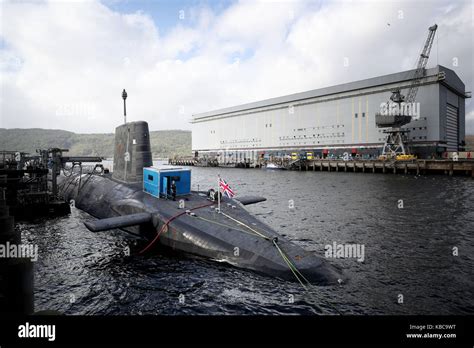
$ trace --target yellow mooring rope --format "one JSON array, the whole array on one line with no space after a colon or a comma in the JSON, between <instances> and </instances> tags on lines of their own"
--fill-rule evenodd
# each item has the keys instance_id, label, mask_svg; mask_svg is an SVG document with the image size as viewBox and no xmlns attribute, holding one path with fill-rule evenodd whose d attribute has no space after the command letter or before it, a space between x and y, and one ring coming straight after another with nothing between
<instances>
[{"instance_id":1,"label":"yellow mooring rope","mask_svg":"<svg viewBox=\"0 0 474 348\"><path fill-rule=\"evenodd\" d=\"M253 232L258 236L264 239L271 241L278 251L280 255L287 265L290 270L293 274L297 280L305 290L308 290L302 280L304 280L307 284L311 284L302 274L278 245L277 242L277 238L271 238L261 233L244 223L221 211L220 213L235 222L247 228ZM231 227L223 224L221 224L227 227ZM246 232L241 230L239 231ZM218 224L220 223L214 222Z\"/></svg>"},{"instance_id":2,"label":"yellow mooring rope","mask_svg":"<svg viewBox=\"0 0 474 348\"><path fill-rule=\"evenodd\" d=\"M265 239L270 240L270 238L260 233L254 229L242 222L228 215L221 211L221 214L225 216L243 226L249 229L261 237Z\"/></svg>"},{"instance_id":3,"label":"yellow mooring rope","mask_svg":"<svg viewBox=\"0 0 474 348\"><path fill-rule=\"evenodd\" d=\"M221 211L220 213L230 219L254 232L254 234L248 232L244 230L240 229L224 224L215 221L200 217L196 215L195 217L205 221L219 225L224 227L229 228L252 235L260 237L266 240L272 241L272 244L275 246L283 260L284 260L288 267L300 284L306 291L308 290L307 286L303 283L303 279L308 285L312 285L297 268L291 261L284 251L279 247L277 238L271 238L261 233L244 223L226 214ZM334 309L339 315L343 315L336 307L329 303L328 303L330 307Z\"/></svg>"}]
</instances>

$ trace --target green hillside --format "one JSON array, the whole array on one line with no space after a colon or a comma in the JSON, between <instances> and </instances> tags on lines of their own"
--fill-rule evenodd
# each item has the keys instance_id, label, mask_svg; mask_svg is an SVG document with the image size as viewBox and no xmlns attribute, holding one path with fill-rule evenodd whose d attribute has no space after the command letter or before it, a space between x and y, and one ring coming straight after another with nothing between
<instances>
[{"instance_id":1,"label":"green hillside","mask_svg":"<svg viewBox=\"0 0 474 348\"><path fill-rule=\"evenodd\" d=\"M8 129L0 128L0 150L6 150L26 152L34 154L38 148L45 149L54 147L65 148L70 150L68 154L73 155L92 156L113 157L113 150L114 134L110 133L106 134L78 134L62 130L40 129ZM150 132L153 157L170 158L177 156L191 156L191 132L180 130L167 130L165 131L154 131ZM474 135L466 135L466 146L468 151L474 151Z\"/></svg>"},{"instance_id":2,"label":"green hillside","mask_svg":"<svg viewBox=\"0 0 474 348\"><path fill-rule=\"evenodd\" d=\"M71 132L61 130L39 129L6 129L0 128L0 150L6 150L26 152L34 154L38 148L45 149L54 147L70 149L68 155L96 156L109 157L113 157L113 150L114 134L78 134ZM180 130L167 130L165 131L156 131L150 132L151 145L153 154L153 157L162 157L187 156L191 155L191 132Z\"/></svg>"}]
</instances>

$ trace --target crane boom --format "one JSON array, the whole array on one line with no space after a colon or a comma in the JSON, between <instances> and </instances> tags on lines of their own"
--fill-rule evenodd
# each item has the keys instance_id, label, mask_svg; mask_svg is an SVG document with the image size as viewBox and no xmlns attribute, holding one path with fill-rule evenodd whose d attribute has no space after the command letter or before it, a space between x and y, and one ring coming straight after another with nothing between
<instances>
[{"instance_id":1,"label":"crane boom","mask_svg":"<svg viewBox=\"0 0 474 348\"><path fill-rule=\"evenodd\" d=\"M409 88L405 102L407 103L411 103L415 102L416 95L422 78L424 75L424 70L427 64L434 39L437 28L437 23L429 28L429 33L419 58L416 70L413 79L411 86Z\"/></svg>"},{"instance_id":2,"label":"crane boom","mask_svg":"<svg viewBox=\"0 0 474 348\"><path fill-rule=\"evenodd\" d=\"M397 155L404 155L409 154L408 141L408 129L400 128L412 121L412 116L405 106L412 108L420 85L425 74L425 68L427 64L434 39L437 28L437 24L429 27L429 34L424 44L423 49L418 60L414 75L409 83L406 97L402 95L399 87L393 91L389 101L385 104L386 108L382 112L375 114L376 127L383 128L391 127L392 128L383 132L387 134L382 151L382 155L387 157L396 158ZM392 105L390 104L397 104L396 111L391 114L388 112Z\"/></svg>"}]
</instances>

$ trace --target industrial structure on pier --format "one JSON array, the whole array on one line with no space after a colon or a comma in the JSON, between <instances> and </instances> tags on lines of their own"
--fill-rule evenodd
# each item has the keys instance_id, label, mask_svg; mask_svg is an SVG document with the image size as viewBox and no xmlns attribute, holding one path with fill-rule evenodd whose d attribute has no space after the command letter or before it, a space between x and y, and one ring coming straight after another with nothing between
<instances>
[{"instance_id":1,"label":"industrial structure on pier","mask_svg":"<svg viewBox=\"0 0 474 348\"><path fill-rule=\"evenodd\" d=\"M375 114L380 112L382 106L390 97L393 91L407 89L411 85L415 70L402 72L295 94L193 115L192 124L192 148L194 156L199 159L212 159L220 164L229 163L253 164L262 158L287 156L296 153L310 153L315 157L324 157L346 153L357 157L377 156L381 153L385 140L384 129L376 126ZM471 96L466 92L464 84L454 71L439 65L433 68L426 69L418 87L416 117L402 128L406 133L412 153L422 158L448 151L463 151L465 144L465 99Z\"/></svg>"}]
</instances>

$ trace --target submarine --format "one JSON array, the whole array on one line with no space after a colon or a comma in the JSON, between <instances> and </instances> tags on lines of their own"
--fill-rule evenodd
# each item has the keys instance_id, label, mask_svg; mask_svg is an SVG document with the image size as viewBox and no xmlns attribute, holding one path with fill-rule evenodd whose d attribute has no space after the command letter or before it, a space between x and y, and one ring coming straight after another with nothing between
<instances>
[{"instance_id":1,"label":"submarine","mask_svg":"<svg viewBox=\"0 0 474 348\"><path fill-rule=\"evenodd\" d=\"M115 130L113 171L98 174L70 172L68 176L62 173L58 179L59 187L64 198L69 202L73 199L75 207L97 219L83 222L92 233L119 229L144 242L138 253L143 254L162 248L226 263L239 268L290 281L298 281L302 286L340 284L343 278L341 270L324 259L286 239L246 210L245 206L267 200L262 197L249 196L229 198L222 194L220 189L199 192L191 190L191 168L171 166L153 166L148 125L144 120L120 124Z\"/></svg>"}]
</instances>

